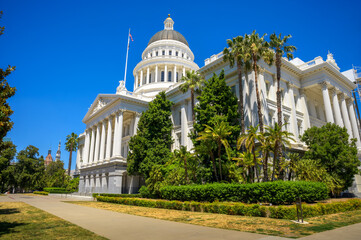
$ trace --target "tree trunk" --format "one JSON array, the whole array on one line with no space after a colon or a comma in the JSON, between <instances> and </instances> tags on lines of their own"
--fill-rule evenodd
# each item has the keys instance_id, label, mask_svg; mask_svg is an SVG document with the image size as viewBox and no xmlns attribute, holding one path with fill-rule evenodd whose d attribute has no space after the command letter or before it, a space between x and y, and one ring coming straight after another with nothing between
<instances>
[{"instance_id":1,"label":"tree trunk","mask_svg":"<svg viewBox=\"0 0 361 240\"><path fill-rule=\"evenodd\" d=\"M262 132L264 131L263 124L263 117L262 113L260 97L259 93L258 82L258 77L257 64L257 60L255 55L253 53L253 60L254 64L253 65L255 76L255 86L257 102L258 110L259 124L260 128L260 132Z\"/></svg>"},{"instance_id":2,"label":"tree trunk","mask_svg":"<svg viewBox=\"0 0 361 240\"><path fill-rule=\"evenodd\" d=\"M217 169L216 168L216 164L213 153L211 150L210 154L213 166L213 168L217 183L219 181L218 178Z\"/></svg>"},{"instance_id":3,"label":"tree trunk","mask_svg":"<svg viewBox=\"0 0 361 240\"><path fill-rule=\"evenodd\" d=\"M194 90L195 89L191 88L191 101L192 115L192 120L194 125L195 120L195 116L194 109L195 106L194 101L195 103L194 98Z\"/></svg>"},{"instance_id":4,"label":"tree trunk","mask_svg":"<svg viewBox=\"0 0 361 240\"><path fill-rule=\"evenodd\" d=\"M252 149L254 164L254 175L252 176L254 180L255 179L255 175L256 176L258 183L259 181L259 177L257 163L256 155L255 150L255 146L253 146ZM252 181L254 182L256 181Z\"/></svg>"},{"instance_id":5,"label":"tree trunk","mask_svg":"<svg viewBox=\"0 0 361 240\"><path fill-rule=\"evenodd\" d=\"M218 142L218 151L219 161L219 165L220 179L222 182L222 173L221 158L221 142Z\"/></svg>"},{"instance_id":6,"label":"tree trunk","mask_svg":"<svg viewBox=\"0 0 361 240\"><path fill-rule=\"evenodd\" d=\"M186 180L187 184L189 184L189 180L187 170L187 161L185 155L184 157L184 164L185 172Z\"/></svg>"},{"instance_id":7,"label":"tree trunk","mask_svg":"<svg viewBox=\"0 0 361 240\"><path fill-rule=\"evenodd\" d=\"M282 131L282 123L283 125L282 116L282 112L281 93L280 88L281 70L281 56L276 50L276 63L277 81L277 108L278 124ZM278 152L277 156L274 157L277 158L278 158L278 163L280 162L283 154L282 148L282 144L279 143L277 146L278 146L277 152Z\"/></svg>"},{"instance_id":8,"label":"tree trunk","mask_svg":"<svg viewBox=\"0 0 361 240\"><path fill-rule=\"evenodd\" d=\"M243 93L242 75L242 68L241 64L237 62L238 79L239 89L239 107L240 119L241 133L244 134L245 132L245 127L244 114L244 110Z\"/></svg>"},{"instance_id":9,"label":"tree trunk","mask_svg":"<svg viewBox=\"0 0 361 240\"><path fill-rule=\"evenodd\" d=\"M266 153L264 153L265 156L263 164L264 180L262 181L267 182L268 180L268 163L269 151L266 151Z\"/></svg>"},{"instance_id":10,"label":"tree trunk","mask_svg":"<svg viewBox=\"0 0 361 240\"><path fill-rule=\"evenodd\" d=\"M272 171L271 181L274 181L275 179L275 172L277 168L278 170L277 161L277 157L276 157L278 154L278 142L274 143L276 144L274 150L273 168Z\"/></svg>"},{"instance_id":11,"label":"tree trunk","mask_svg":"<svg viewBox=\"0 0 361 240\"><path fill-rule=\"evenodd\" d=\"M69 159L68 174L69 177L70 175L71 166L72 160L72 150L73 152L72 147L70 150Z\"/></svg>"}]
</instances>

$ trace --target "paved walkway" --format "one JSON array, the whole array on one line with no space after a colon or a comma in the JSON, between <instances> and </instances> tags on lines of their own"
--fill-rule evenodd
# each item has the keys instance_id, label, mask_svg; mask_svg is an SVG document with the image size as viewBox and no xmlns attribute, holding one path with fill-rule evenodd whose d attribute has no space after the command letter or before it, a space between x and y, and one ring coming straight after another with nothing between
<instances>
[{"instance_id":1,"label":"paved walkway","mask_svg":"<svg viewBox=\"0 0 361 240\"><path fill-rule=\"evenodd\" d=\"M285 238L263 235L259 234L212 228L161 220L144 217L136 216L72 204L61 202L65 200L80 200L69 198L67 199L49 196L33 196L17 194L0 197L0 202L15 201L21 201L48 212L95 233L110 239L121 239L134 240L132 239L160 240L164 239L171 240L181 239L182 240L204 239L208 240L217 239L240 239L245 240L249 239L266 240L280 240ZM357 240L361 239L361 223L324 232L301 238L303 240L314 240L312 239L323 240L344 239Z\"/></svg>"}]
</instances>

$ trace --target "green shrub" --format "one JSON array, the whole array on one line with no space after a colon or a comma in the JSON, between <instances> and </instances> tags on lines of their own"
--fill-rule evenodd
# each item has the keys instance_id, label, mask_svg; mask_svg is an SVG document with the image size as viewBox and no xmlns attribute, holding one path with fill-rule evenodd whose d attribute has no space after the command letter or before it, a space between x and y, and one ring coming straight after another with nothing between
<instances>
[{"instance_id":1,"label":"green shrub","mask_svg":"<svg viewBox=\"0 0 361 240\"><path fill-rule=\"evenodd\" d=\"M199 212L204 212L234 215L248 216L263 217L267 217L281 219L297 219L297 211L295 205L289 206L272 206L268 207L255 204L232 203L226 202L220 202L216 201L211 203L207 202L201 202L187 201L183 202L179 201L157 200L149 199L129 198L96 196L97 201L121 204L155 208L159 208L179 210ZM303 217L308 218L317 216L349 211L360 210L361 208L361 199L352 199L345 202L323 203L319 203L311 205L305 204L302 205L303 209Z\"/></svg>"},{"instance_id":2,"label":"green shrub","mask_svg":"<svg viewBox=\"0 0 361 240\"><path fill-rule=\"evenodd\" d=\"M273 182L267 182L247 184L235 184L219 183L200 185L167 186L160 189L161 198L169 200L192 201L228 201L250 203L256 203L263 202L275 204L290 204L296 201L300 196L303 202L313 202L319 200L323 200L328 198L328 190L324 183L317 182L295 181L277 181Z\"/></svg>"},{"instance_id":3,"label":"green shrub","mask_svg":"<svg viewBox=\"0 0 361 240\"><path fill-rule=\"evenodd\" d=\"M302 204L303 212L303 218L307 218L324 215L350 211L359 210L361 209L361 199L351 199L344 202L322 203L313 204L313 205ZM291 206L279 206L269 207L269 217L273 218L284 219L297 219L297 210L295 205Z\"/></svg>"},{"instance_id":4,"label":"green shrub","mask_svg":"<svg viewBox=\"0 0 361 240\"><path fill-rule=\"evenodd\" d=\"M151 192L147 187L143 185L139 190L139 192L143 198L152 198L153 196Z\"/></svg>"},{"instance_id":5,"label":"green shrub","mask_svg":"<svg viewBox=\"0 0 361 240\"><path fill-rule=\"evenodd\" d=\"M44 195L48 195L48 192L42 191L34 191L33 194Z\"/></svg>"},{"instance_id":6,"label":"green shrub","mask_svg":"<svg viewBox=\"0 0 361 240\"><path fill-rule=\"evenodd\" d=\"M93 193L92 195L94 199L96 196L100 196L115 197L132 198L140 198L142 197L141 194L119 194L103 193Z\"/></svg>"},{"instance_id":7,"label":"green shrub","mask_svg":"<svg viewBox=\"0 0 361 240\"><path fill-rule=\"evenodd\" d=\"M71 193L75 191L69 191L65 189L67 188L52 187L50 188L44 188L44 192L45 191L49 193L64 194Z\"/></svg>"}]
</instances>

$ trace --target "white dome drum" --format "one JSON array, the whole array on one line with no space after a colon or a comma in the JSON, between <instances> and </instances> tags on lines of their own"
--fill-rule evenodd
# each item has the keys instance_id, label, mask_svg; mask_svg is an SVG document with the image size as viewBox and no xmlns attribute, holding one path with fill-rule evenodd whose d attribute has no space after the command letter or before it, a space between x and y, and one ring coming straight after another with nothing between
<instances>
[{"instance_id":1,"label":"white dome drum","mask_svg":"<svg viewBox=\"0 0 361 240\"><path fill-rule=\"evenodd\" d=\"M174 22L168 14L168 18L164 22L164 30L160 31L153 36L149 42L147 47L142 54L142 61L137 64L133 71L134 79L134 92L142 94L146 96L151 97L177 83L185 75L185 71L190 70L199 70L198 64L194 63L194 56L186 40L183 35L173 29Z\"/></svg>"}]
</instances>

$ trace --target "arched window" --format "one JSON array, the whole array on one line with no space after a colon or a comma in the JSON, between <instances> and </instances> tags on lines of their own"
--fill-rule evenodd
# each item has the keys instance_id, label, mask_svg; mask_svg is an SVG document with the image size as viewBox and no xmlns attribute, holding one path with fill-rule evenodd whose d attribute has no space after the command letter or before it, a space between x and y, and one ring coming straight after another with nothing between
<instances>
[{"instance_id":1,"label":"arched window","mask_svg":"<svg viewBox=\"0 0 361 240\"><path fill-rule=\"evenodd\" d=\"M170 49L169 53L170 57L172 55L172 51Z\"/></svg>"},{"instance_id":2,"label":"arched window","mask_svg":"<svg viewBox=\"0 0 361 240\"><path fill-rule=\"evenodd\" d=\"M172 80L172 73L170 70L168 73L168 82L171 82Z\"/></svg>"},{"instance_id":3,"label":"arched window","mask_svg":"<svg viewBox=\"0 0 361 240\"><path fill-rule=\"evenodd\" d=\"M177 50L175 55L178 56L178 52Z\"/></svg>"},{"instance_id":4,"label":"arched window","mask_svg":"<svg viewBox=\"0 0 361 240\"><path fill-rule=\"evenodd\" d=\"M158 56L158 50L156 53L156 56Z\"/></svg>"},{"instance_id":5,"label":"arched window","mask_svg":"<svg viewBox=\"0 0 361 240\"><path fill-rule=\"evenodd\" d=\"M164 82L165 75L164 71L161 71L161 82Z\"/></svg>"},{"instance_id":6,"label":"arched window","mask_svg":"<svg viewBox=\"0 0 361 240\"><path fill-rule=\"evenodd\" d=\"M165 55L165 50L163 50L162 53L162 55Z\"/></svg>"}]
</instances>

